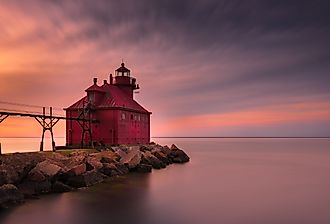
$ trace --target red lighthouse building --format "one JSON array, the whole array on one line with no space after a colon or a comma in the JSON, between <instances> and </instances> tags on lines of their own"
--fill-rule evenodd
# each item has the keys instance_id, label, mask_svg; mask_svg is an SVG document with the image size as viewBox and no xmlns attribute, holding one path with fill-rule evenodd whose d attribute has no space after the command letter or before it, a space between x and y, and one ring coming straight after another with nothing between
<instances>
[{"instance_id":1,"label":"red lighthouse building","mask_svg":"<svg viewBox=\"0 0 330 224\"><path fill-rule=\"evenodd\" d=\"M148 143L150 140L150 112L145 109L133 99L134 90L139 89L139 85L136 83L136 79L131 77L130 70L125 67L123 62L120 67L115 71L115 76L110 75L110 81L105 80L102 86L97 85L97 78L94 78L94 84L86 89L86 95L81 99L66 109L66 116L70 118L81 118L81 121L73 120L66 120L66 141L68 146L76 146L82 144L90 144L94 142L105 144L125 144Z\"/></svg>"}]
</instances>

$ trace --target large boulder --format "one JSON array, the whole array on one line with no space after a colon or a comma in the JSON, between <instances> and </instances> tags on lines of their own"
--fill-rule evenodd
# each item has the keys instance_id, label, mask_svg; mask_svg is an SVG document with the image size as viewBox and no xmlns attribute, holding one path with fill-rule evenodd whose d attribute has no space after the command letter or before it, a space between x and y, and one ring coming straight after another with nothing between
<instances>
[{"instance_id":1,"label":"large boulder","mask_svg":"<svg viewBox=\"0 0 330 224\"><path fill-rule=\"evenodd\" d=\"M161 146L160 151L166 155L167 157L171 157L173 155L173 151L166 145L162 147Z\"/></svg>"},{"instance_id":2,"label":"large boulder","mask_svg":"<svg viewBox=\"0 0 330 224\"><path fill-rule=\"evenodd\" d=\"M93 153L88 156L96 158L100 160L103 158L115 161L119 161L121 157L116 153L112 151L108 150L104 151L102 151L97 153Z\"/></svg>"},{"instance_id":3,"label":"large boulder","mask_svg":"<svg viewBox=\"0 0 330 224\"><path fill-rule=\"evenodd\" d=\"M159 150L154 150L152 153L153 155L165 164L168 164L166 165L170 164L171 160L167 157L168 156L161 151Z\"/></svg>"},{"instance_id":4,"label":"large boulder","mask_svg":"<svg viewBox=\"0 0 330 224\"><path fill-rule=\"evenodd\" d=\"M72 167L72 168L67 171L67 174L70 176L75 176L80 175L86 172L86 163L84 163L77 165Z\"/></svg>"},{"instance_id":5,"label":"large boulder","mask_svg":"<svg viewBox=\"0 0 330 224\"><path fill-rule=\"evenodd\" d=\"M121 173L117 168L115 164L111 163L104 163L102 169L101 167L100 172L110 177L118 175L122 174Z\"/></svg>"},{"instance_id":6,"label":"large boulder","mask_svg":"<svg viewBox=\"0 0 330 224\"><path fill-rule=\"evenodd\" d=\"M87 152L82 151L80 152L79 151L71 153L67 160L63 161L62 162L67 170L72 168L76 166L81 164L85 164L87 160L88 156Z\"/></svg>"},{"instance_id":7,"label":"large boulder","mask_svg":"<svg viewBox=\"0 0 330 224\"><path fill-rule=\"evenodd\" d=\"M30 172L28 176L27 176L26 180L31 181L37 182L41 182L46 180L46 176L39 170L35 169L31 171Z\"/></svg>"},{"instance_id":8,"label":"large boulder","mask_svg":"<svg viewBox=\"0 0 330 224\"><path fill-rule=\"evenodd\" d=\"M190 158L189 157L183 150L179 149L176 145L172 144L171 149L173 156L173 162L176 163L184 163L189 162Z\"/></svg>"},{"instance_id":9,"label":"large boulder","mask_svg":"<svg viewBox=\"0 0 330 224\"><path fill-rule=\"evenodd\" d=\"M115 163L116 161L110 158L106 157L102 157L100 161L102 163Z\"/></svg>"},{"instance_id":10,"label":"large boulder","mask_svg":"<svg viewBox=\"0 0 330 224\"><path fill-rule=\"evenodd\" d=\"M23 202L24 198L24 195L20 192L19 191L17 187L11 184L6 184L1 186L0 187L0 208L7 208Z\"/></svg>"},{"instance_id":11,"label":"large boulder","mask_svg":"<svg viewBox=\"0 0 330 224\"><path fill-rule=\"evenodd\" d=\"M141 163L151 165L153 168L158 169L165 168L166 166L163 162L153 155L150 151L147 151L142 153L142 158Z\"/></svg>"},{"instance_id":12,"label":"large boulder","mask_svg":"<svg viewBox=\"0 0 330 224\"><path fill-rule=\"evenodd\" d=\"M152 166L147 164L140 164L136 167L135 171L139 173L148 173L152 172Z\"/></svg>"},{"instance_id":13,"label":"large boulder","mask_svg":"<svg viewBox=\"0 0 330 224\"><path fill-rule=\"evenodd\" d=\"M87 171L89 171L94 169L98 170L102 168L103 166L103 165L100 160L101 159L99 159L95 157L88 157L86 163L86 167ZM103 156L102 158L104 158Z\"/></svg>"},{"instance_id":14,"label":"large boulder","mask_svg":"<svg viewBox=\"0 0 330 224\"><path fill-rule=\"evenodd\" d=\"M190 159L188 155L182 150L178 150L176 151L175 152L175 157L173 158L173 162L176 163L185 163L190 161Z\"/></svg>"},{"instance_id":15,"label":"large boulder","mask_svg":"<svg viewBox=\"0 0 330 224\"><path fill-rule=\"evenodd\" d=\"M43 160L44 160L43 155L42 155L38 153L13 153L15 154L2 155L1 157L0 174L0 185L1 185L9 183L17 184L21 182L35 165L39 162Z\"/></svg>"},{"instance_id":16,"label":"large boulder","mask_svg":"<svg viewBox=\"0 0 330 224\"><path fill-rule=\"evenodd\" d=\"M20 178L18 173L16 169L12 166L4 164L3 164L1 165L0 166L0 185L7 184L11 184L19 182Z\"/></svg>"},{"instance_id":17,"label":"large boulder","mask_svg":"<svg viewBox=\"0 0 330 224\"><path fill-rule=\"evenodd\" d=\"M142 154L138 147L131 147L128 152L127 154L122 157L121 156L120 162L128 166L129 169L133 169L134 168L141 162Z\"/></svg>"},{"instance_id":18,"label":"large boulder","mask_svg":"<svg viewBox=\"0 0 330 224\"><path fill-rule=\"evenodd\" d=\"M37 164L35 168L34 168L30 171L29 176L33 176L34 174L34 173L38 172L44 175L47 179L51 179L62 171L62 168L59 166L53 163L49 160L45 160Z\"/></svg>"},{"instance_id":19,"label":"large boulder","mask_svg":"<svg viewBox=\"0 0 330 224\"><path fill-rule=\"evenodd\" d=\"M118 147L117 147L113 150L115 150L115 153L119 159L118 161L128 153L126 151L128 150L123 150L122 148Z\"/></svg>"},{"instance_id":20,"label":"large boulder","mask_svg":"<svg viewBox=\"0 0 330 224\"><path fill-rule=\"evenodd\" d=\"M119 175L124 175L130 172L129 171L129 170L127 166L126 165L119 162L120 163L115 163L115 165L117 169L117 170L119 173Z\"/></svg>"},{"instance_id":21,"label":"large boulder","mask_svg":"<svg viewBox=\"0 0 330 224\"><path fill-rule=\"evenodd\" d=\"M105 176L95 170L90 170L92 171L88 171L85 173L77 176L73 176L68 178L66 184L72 187L78 188L91 186L101 182L104 180Z\"/></svg>"}]
</instances>

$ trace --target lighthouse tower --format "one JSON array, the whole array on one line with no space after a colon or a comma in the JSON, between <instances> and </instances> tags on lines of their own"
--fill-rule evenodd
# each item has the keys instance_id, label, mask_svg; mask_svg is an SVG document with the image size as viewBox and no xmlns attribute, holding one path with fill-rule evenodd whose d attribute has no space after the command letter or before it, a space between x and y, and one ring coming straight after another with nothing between
<instances>
[{"instance_id":1,"label":"lighthouse tower","mask_svg":"<svg viewBox=\"0 0 330 224\"><path fill-rule=\"evenodd\" d=\"M121 67L117 68L115 71L114 83L113 84L118 87L123 91L132 99L133 99L133 91L140 88L138 84L136 84L136 79L131 77L130 76L130 70L127 68L126 68L124 63L121 63ZM110 77L110 83L111 85L113 81L111 80L114 78Z\"/></svg>"}]
</instances>

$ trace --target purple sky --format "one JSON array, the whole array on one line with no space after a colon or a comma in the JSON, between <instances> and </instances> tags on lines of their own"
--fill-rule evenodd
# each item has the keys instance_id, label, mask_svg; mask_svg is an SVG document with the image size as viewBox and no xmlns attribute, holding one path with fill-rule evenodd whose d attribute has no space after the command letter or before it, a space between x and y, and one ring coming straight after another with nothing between
<instances>
[{"instance_id":1,"label":"purple sky","mask_svg":"<svg viewBox=\"0 0 330 224\"><path fill-rule=\"evenodd\" d=\"M86 88L91 85L93 77L98 77L100 85L120 64L122 57L138 81L142 89L135 97L143 106L152 112L152 136L330 136L330 4L325 1L231 1L209 0L184 1L178 0L156 1L139 0L103 1L12 1L0 1L0 101L5 101L63 108L68 106L83 96ZM0 136L39 136L41 130L33 119L11 118L0 124ZM57 136L64 136L64 122L57 127ZM26 127L33 127L30 132L26 133Z\"/></svg>"}]
</instances>

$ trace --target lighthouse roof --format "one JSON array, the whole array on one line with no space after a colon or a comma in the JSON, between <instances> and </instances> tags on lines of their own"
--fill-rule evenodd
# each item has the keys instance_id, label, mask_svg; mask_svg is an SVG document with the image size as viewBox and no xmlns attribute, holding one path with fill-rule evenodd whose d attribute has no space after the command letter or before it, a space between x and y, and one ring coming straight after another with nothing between
<instances>
[{"instance_id":1,"label":"lighthouse roof","mask_svg":"<svg viewBox=\"0 0 330 224\"><path fill-rule=\"evenodd\" d=\"M95 91L104 92L103 88L95 84L91 86L85 90L86 92L91 91Z\"/></svg>"},{"instance_id":2,"label":"lighthouse roof","mask_svg":"<svg viewBox=\"0 0 330 224\"><path fill-rule=\"evenodd\" d=\"M124 63L121 63L121 67L117 68L116 71L119 72L129 72L131 71L127 68L126 68Z\"/></svg>"},{"instance_id":3,"label":"lighthouse roof","mask_svg":"<svg viewBox=\"0 0 330 224\"><path fill-rule=\"evenodd\" d=\"M102 86L97 88L92 86L85 91L91 91L95 89L96 90L103 93L102 94L103 96L99 103L93 107L97 110L98 109L118 109L129 110L134 112L145 113L151 113L144 108L138 103L133 99L128 96L118 87L114 85L106 84ZM86 107L87 101L88 101L87 96L85 96L75 103L66 109L67 110L75 110L82 109L85 105Z\"/></svg>"}]
</instances>

